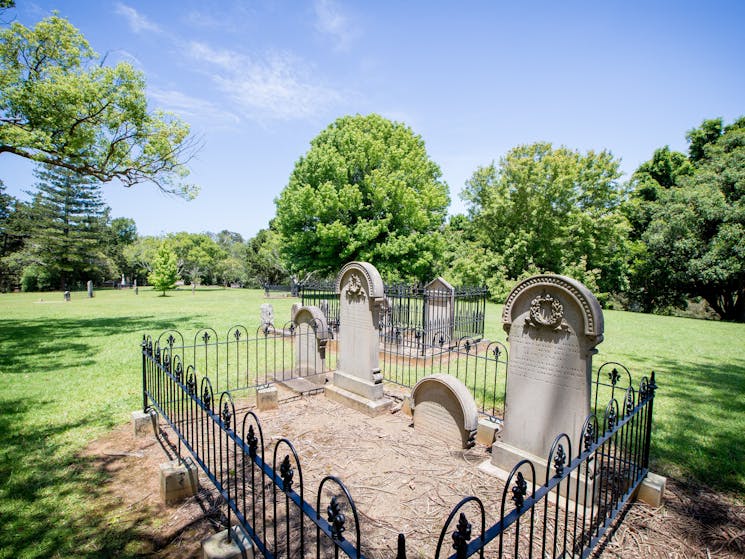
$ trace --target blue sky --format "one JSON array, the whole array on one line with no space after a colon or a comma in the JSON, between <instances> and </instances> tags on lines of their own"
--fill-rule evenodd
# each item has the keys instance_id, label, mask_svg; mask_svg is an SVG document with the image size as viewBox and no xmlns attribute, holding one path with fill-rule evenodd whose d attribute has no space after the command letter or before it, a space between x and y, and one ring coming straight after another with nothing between
<instances>
[{"instance_id":1,"label":"blue sky","mask_svg":"<svg viewBox=\"0 0 745 559\"><path fill-rule=\"evenodd\" d=\"M686 151L685 133L706 118L723 117L727 123L745 113L745 2L637 2L631 1L553 2L361 2L273 0L265 2L197 1L18 1L12 16L29 27L55 9L79 28L97 52L112 62L128 60L145 74L151 107L174 111L190 124L205 146L191 166L191 179L203 188L197 200L189 202L163 195L147 183L128 190L113 182L103 188L114 217L134 217L140 234L233 230L248 238L267 225L275 212L274 200L286 184L296 160L308 150L310 140L338 116L375 112L405 123L424 139L430 157L439 164L450 190L452 214L465 211L459 193L476 168L498 159L516 145L542 140L582 151L608 149L621 160L621 168L628 175L660 146ZM0 156L0 177L12 195L19 195L35 183L29 163L8 154Z\"/></svg>"}]
</instances>

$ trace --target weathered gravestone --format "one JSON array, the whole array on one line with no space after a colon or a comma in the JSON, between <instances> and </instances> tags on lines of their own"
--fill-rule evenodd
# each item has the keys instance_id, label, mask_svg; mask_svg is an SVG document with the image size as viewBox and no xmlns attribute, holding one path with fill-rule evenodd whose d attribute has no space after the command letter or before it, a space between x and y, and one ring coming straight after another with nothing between
<instances>
[{"instance_id":1,"label":"weathered gravestone","mask_svg":"<svg viewBox=\"0 0 745 559\"><path fill-rule=\"evenodd\" d=\"M325 371L325 353L328 336L328 328L326 319L321 309L315 306L299 306L293 305L292 312L292 319L295 326L294 337L295 365L295 372L301 376L316 375Z\"/></svg>"},{"instance_id":2,"label":"weathered gravestone","mask_svg":"<svg viewBox=\"0 0 745 559\"><path fill-rule=\"evenodd\" d=\"M262 304L260 308L261 316L261 324L262 328L270 327L274 327L274 312L272 304Z\"/></svg>"},{"instance_id":3,"label":"weathered gravestone","mask_svg":"<svg viewBox=\"0 0 745 559\"><path fill-rule=\"evenodd\" d=\"M427 334L427 343L431 343L434 339L438 339L441 335L446 340L451 340L453 335L454 309L455 288L442 277L438 277L424 287L426 301L424 323L425 330Z\"/></svg>"},{"instance_id":4,"label":"weathered gravestone","mask_svg":"<svg viewBox=\"0 0 745 559\"><path fill-rule=\"evenodd\" d=\"M478 425L478 413L475 400L463 382L451 375L443 374L436 374L424 378L417 382L412 391L412 398L414 402L413 416L415 429L422 431L442 440L451 445L463 448L471 448L475 443L475 437Z\"/></svg>"},{"instance_id":5,"label":"weathered gravestone","mask_svg":"<svg viewBox=\"0 0 745 559\"><path fill-rule=\"evenodd\" d=\"M595 348L603 339L603 314L597 299L584 285L573 279L556 275L538 275L520 282L510 293L504 307L502 321L509 343L504 427L493 446L491 464L509 472L520 459L530 458L537 467L545 462L554 438L561 433L566 433L575 445L579 443L583 423L590 411L592 356L597 352Z\"/></svg>"},{"instance_id":6,"label":"weathered gravestone","mask_svg":"<svg viewBox=\"0 0 745 559\"><path fill-rule=\"evenodd\" d=\"M87 285L87 289L88 297L91 298L94 296L93 293L93 282L90 280L88 280Z\"/></svg>"},{"instance_id":7,"label":"weathered gravestone","mask_svg":"<svg viewBox=\"0 0 745 559\"><path fill-rule=\"evenodd\" d=\"M338 342L338 362L332 386L326 388L326 396L370 415L376 415L384 412L392 405L391 400L384 398L383 387L383 376L379 367L379 327L381 315L387 307L383 281L377 269L369 263L361 262L351 262L343 267L336 278L336 292L339 293L340 319Z\"/></svg>"}]
</instances>

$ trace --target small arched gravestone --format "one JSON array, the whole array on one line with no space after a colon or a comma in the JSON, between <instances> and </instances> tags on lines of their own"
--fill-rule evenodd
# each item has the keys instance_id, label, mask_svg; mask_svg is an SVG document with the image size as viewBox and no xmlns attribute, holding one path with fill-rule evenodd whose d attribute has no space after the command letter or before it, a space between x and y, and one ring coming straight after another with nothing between
<instances>
[{"instance_id":1,"label":"small arched gravestone","mask_svg":"<svg viewBox=\"0 0 745 559\"><path fill-rule=\"evenodd\" d=\"M292 320L295 327L295 343L295 372L301 376L315 375L325 372L325 354L328 337L328 328L325 316L319 307L313 306L293 306Z\"/></svg>"},{"instance_id":2,"label":"small arched gravestone","mask_svg":"<svg viewBox=\"0 0 745 559\"><path fill-rule=\"evenodd\" d=\"M454 376L443 374L436 374L421 379L414 387L412 391L412 398L414 402L414 428L461 448L471 448L475 443L475 437L478 425L478 412L474 398L464 384Z\"/></svg>"}]
</instances>

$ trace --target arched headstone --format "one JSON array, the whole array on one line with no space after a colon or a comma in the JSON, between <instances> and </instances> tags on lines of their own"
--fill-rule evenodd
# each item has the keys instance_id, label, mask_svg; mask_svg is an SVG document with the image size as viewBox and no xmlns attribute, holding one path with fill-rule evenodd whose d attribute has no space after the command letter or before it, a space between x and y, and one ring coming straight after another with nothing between
<instances>
[{"instance_id":1,"label":"arched headstone","mask_svg":"<svg viewBox=\"0 0 745 559\"><path fill-rule=\"evenodd\" d=\"M293 306L292 320L295 327L294 337L295 365L295 372L301 376L320 374L325 371L325 353L328 336L328 328L326 319L321 309L315 306Z\"/></svg>"},{"instance_id":2,"label":"arched headstone","mask_svg":"<svg viewBox=\"0 0 745 559\"><path fill-rule=\"evenodd\" d=\"M510 293L505 304L502 317L503 327L508 334L509 348L504 425L493 447L492 464L508 471L522 458L544 461L557 434L566 433L574 441L578 441L582 425L590 410L592 356L597 352L596 347L603 339L604 324L602 311L596 298L582 283L567 277L556 275L537 275L520 282Z\"/></svg>"},{"instance_id":3,"label":"arched headstone","mask_svg":"<svg viewBox=\"0 0 745 559\"><path fill-rule=\"evenodd\" d=\"M457 445L464 449L472 447L475 443L475 437L478 426L478 413L475 401L468 389L460 380L450 375L442 374L436 374L421 379L414 387L412 391L414 423L415 429L423 431L452 445Z\"/></svg>"},{"instance_id":4,"label":"arched headstone","mask_svg":"<svg viewBox=\"0 0 745 559\"><path fill-rule=\"evenodd\" d=\"M343 403L370 415L376 415L388 409L393 402L383 397L383 376L379 367L379 328L381 313L385 312L387 305L382 278L375 267L365 262L351 262L343 267L336 279L336 291L339 295L339 313L338 360L333 386L326 389L327 395Z\"/></svg>"}]
</instances>

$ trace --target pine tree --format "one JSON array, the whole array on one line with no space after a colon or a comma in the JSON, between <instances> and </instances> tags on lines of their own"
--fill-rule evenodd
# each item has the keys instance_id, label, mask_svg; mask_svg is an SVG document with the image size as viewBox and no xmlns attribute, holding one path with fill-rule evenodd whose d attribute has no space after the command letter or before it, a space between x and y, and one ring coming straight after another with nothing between
<instances>
[{"instance_id":1,"label":"pine tree","mask_svg":"<svg viewBox=\"0 0 745 559\"><path fill-rule=\"evenodd\" d=\"M178 272L177 257L174 251L163 241L159 247L152 265L152 271L148 276L149 283L153 286L156 291L162 291L162 296L165 296L167 290L175 289L175 284L178 277Z\"/></svg>"},{"instance_id":2,"label":"pine tree","mask_svg":"<svg viewBox=\"0 0 745 559\"><path fill-rule=\"evenodd\" d=\"M35 270L43 270L43 275L63 289L77 282L83 282L89 279L99 279L109 271L109 263L104 253L105 243L105 222L108 209L102 200L99 182L76 174L69 170L44 166L35 172L39 180L32 206L34 224L26 245L30 265L24 275L33 274Z\"/></svg>"}]
</instances>

